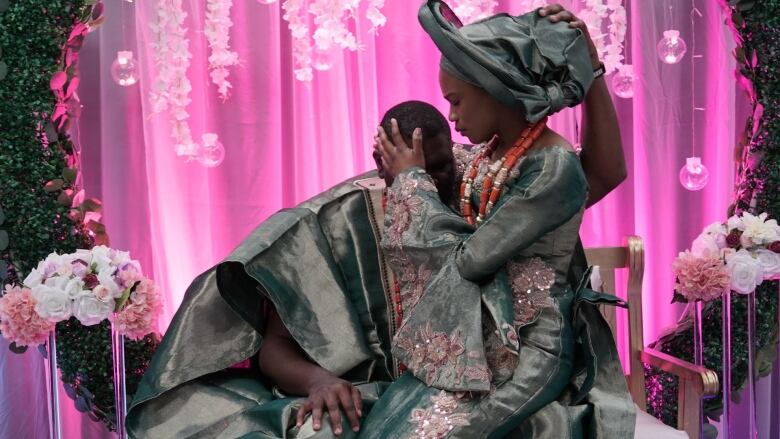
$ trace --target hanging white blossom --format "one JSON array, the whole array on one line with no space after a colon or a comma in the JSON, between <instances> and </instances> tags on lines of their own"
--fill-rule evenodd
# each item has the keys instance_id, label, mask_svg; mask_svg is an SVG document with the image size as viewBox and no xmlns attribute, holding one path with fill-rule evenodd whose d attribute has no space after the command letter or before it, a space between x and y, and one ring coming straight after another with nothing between
<instances>
[{"instance_id":1,"label":"hanging white blossom","mask_svg":"<svg viewBox=\"0 0 780 439\"><path fill-rule=\"evenodd\" d=\"M228 67L239 64L238 54L230 49L230 29L233 24L230 17L230 13L232 6L232 0L207 0L204 30L211 52L208 59L211 79L216 86L222 99L226 100L229 96L229 89L233 86L227 79L229 74Z\"/></svg>"},{"instance_id":2,"label":"hanging white blossom","mask_svg":"<svg viewBox=\"0 0 780 439\"><path fill-rule=\"evenodd\" d=\"M150 97L153 113L168 112L171 124L172 136L176 142L175 148L178 156L194 157L197 153L198 145L193 142L188 120L187 107L191 101L189 95L192 88L186 73L190 65L191 54L184 21L187 15L182 6L182 0L158 0L156 11L156 20L149 24L152 34L152 46L154 50L154 61L157 73L151 88Z\"/></svg>"},{"instance_id":3,"label":"hanging white blossom","mask_svg":"<svg viewBox=\"0 0 780 439\"><path fill-rule=\"evenodd\" d=\"M284 0L280 4L292 35L292 44L295 78L302 81L312 81L313 69L326 70L333 64L329 58L339 49L359 50L363 47L348 27L349 20L356 19L362 0ZM605 64L606 74L615 71L623 62L623 46L626 30L626 12L621 0L571 0L572 9L587 24L600 58ZM457 16L466 24L494 15L497 4L497 0L452 0L448 2ZM381 12L386 0L366 0L365 17L372 24L371 32L376 33L377 29L385 25L387 19ZM520 2L516 13L531 11L547 5L548 0L525 0ZM257 0L265 5L275 3L279 0ZM581 6L577 12L577 5Z\"/></svg>"},{"instance_id":4,"label":"hanging white blossom","mask_svg":"<svg viewBox=\"0 0 780 439\"><path fill-rule=\"evenodd\" d=\"M313 80L313 68L320 70L328 70L332 64L328 57L332 56L336 51L345 49L355 51L363 48L355 34L349 30L349 21L358 18L362 0L286 0L280 3L284 13L283 18L287 21L292 37L292 46L294 65L294 72L296 79L307 82ZM374 33L386 23L386 17L380 12L386 0L366 0L365 17L372 25L370 32ZM258 0L265 4L275 3L275 0ZM309 21L313 26L309 27Z\"/></svg>"}]
</instances>

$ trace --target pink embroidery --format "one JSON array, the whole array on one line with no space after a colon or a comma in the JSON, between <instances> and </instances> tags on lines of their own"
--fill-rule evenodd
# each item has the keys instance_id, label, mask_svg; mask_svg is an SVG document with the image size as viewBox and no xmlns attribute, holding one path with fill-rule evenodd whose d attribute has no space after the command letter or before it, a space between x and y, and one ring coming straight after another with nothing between
<instances>
[{"instance_id":1,"label":"pink embroidery","mask_svg":"<svg viewBox=\"0 0 780 439\"><path fill-rule=\"evenodd\" d=\"M417 426L412 437L423 439L438 439L446 437L455 427L469 425L467 413L457 413L460 404L458 398L451 393L442 390L438 395L431 396L431 401L433 405L427 408L417 408L412 411L409 421Z\"/></svg>"},{"instance_id":2,"label":"pink embroidery","mask_svg":"<svg viewBox=\"0 0 780 439\"><path fill-rule=\"evenodd\" d=\"M518 363L518 358L517 354L513 352L505 346L501 340L498 330L495 330L487 335L485 342L485 352L487 365L492 374L493 382L503 382L511 378Z\"/></svg>"},{"instance_id":3,"label":"pink embroidery","mask_svg":"<svg viewBox=\"0 0 780 439\"><path fill-rule=\"evenodd\" d=\"M391 265L394 269L399 282L401 297L401 301L405 318L407 318L422 296L432 273L430 269L424 264L416 267L403 255L395 255L391 260Z\"/></svg>"},{"instance_id":4,"label":"pink embroidery","mask_svg":"<svg viewBox=\"0 0 780 439\"><path fill-rule=\"evenodd\" d=\"M506 337L509 342L515 350L519 350L519 340L518 335L514 327L507 323L503 323L502 328L506 333Z\"/></svg>"},{"instance_id":5,"label":"pink embroidery","mask_svg":"<svg viewBox=\"0 0 780 439\"><path fill-rule=\"evenodd\" d=\"M455 143L452 150L455 161L456 180L461 181L466 169L473 160L480 147L478 146L473 146L470 150L461 144Z\"/></svg>"},{"instance_id":6,"label":"pink embroidery","mask_svg":"<svg viewBox=\"0 0 780 439\"><path fill-rule=\"evenodd\" d=\"M387 214L391 220L391 224L387 227L386 236L389 244L400 249L403 235L408 229L415 217L421 215L424 202L416 193L417 189L436 192L436 188L429 176L422 171L410 173L403 173L397 176L397 181L387 190Z\"/></svg>"},{"instance_id":7,"label":"pink embroidery","mask_svg":"<svg viewBox=\"0 0 780 439\"><path fill-rule=\"evenodd\" d=\"M543 308L551 304L550 289L555 281L555 271L539 258L537 257L517 262L510 262L506 265L513 293L514 303L514 325L518 327L529 324L536 320Z\"/></svg>"},{"instance_id":8,"label":"pink embroidery","mask_svg":"<svg viewBox=\"0 0 780 439\"><path fill-rule=\"evenodd\" d=\"M457 366L461 357L465 351L465 347L461 339L460 333L457 329L453 334L449 335L443 332L434 331L429 321L424 327L415 331L412 338L403 336L407 331L401 331L395 340L397 346L407 352L411 358L411 362L406 366L413 371L425 370L427 383L433 382L438 375L441 367L447 365Z\"/></svg>"}]
</instances>

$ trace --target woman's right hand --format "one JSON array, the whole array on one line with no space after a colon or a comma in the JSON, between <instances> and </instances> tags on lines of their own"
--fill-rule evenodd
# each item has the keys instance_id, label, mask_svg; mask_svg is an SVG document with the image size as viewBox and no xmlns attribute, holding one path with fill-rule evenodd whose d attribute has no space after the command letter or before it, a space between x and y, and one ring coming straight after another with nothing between
<instances>
[{"instance_id":1,"label":"woman's right hand","mask_svg":"<svg viewBox=\"0 0 780 439\"><path fill-rule=\"evenodd\" d=\"M338 436L342 433L342 422L340 408L345 414L353 431L359 431L359 420L362 415L362 401L360 391L349 382L339 378L323 370L322 374L314 378L309 386L308 396L302 407L298 410L296 424L299 428L304 423L306 415L311 413L312 417L313 429L318 432L322 425L322 417L324 409L328 412L333 433Z\"/></svg>"}]
</instances>

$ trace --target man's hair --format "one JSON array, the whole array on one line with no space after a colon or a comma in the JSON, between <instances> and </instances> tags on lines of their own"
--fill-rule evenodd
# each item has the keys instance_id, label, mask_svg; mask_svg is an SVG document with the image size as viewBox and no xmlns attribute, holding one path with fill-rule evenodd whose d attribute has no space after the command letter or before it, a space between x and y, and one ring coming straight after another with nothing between
<instances>
[{"instance_id":1,"label":"man's hair","mask_svg":"<svg viewBox=\"0 0 780 439\"><path fill-rule=\"evenodd\" d=\"M423 139L433 139L439 136L444 136L443 140L451 144L451 134L450 127L445 117L433 106L427 103L419 101L405 101L389 109L385 114L380 124L390 138L391 134L391 126L390 119L395 118L398 124L401 135L409 142L412 137L413 130L418 127L422 129L423 135Z\"/></svg>"}]
</instances>

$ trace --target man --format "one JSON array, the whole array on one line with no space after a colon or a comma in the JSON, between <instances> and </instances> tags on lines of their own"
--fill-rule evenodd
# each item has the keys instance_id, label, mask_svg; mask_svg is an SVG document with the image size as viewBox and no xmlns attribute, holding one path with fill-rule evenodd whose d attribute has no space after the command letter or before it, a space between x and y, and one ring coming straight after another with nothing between
<instances>
[{"instance_id":1,"label":"man","mask_svg":"<svg viewBox=\"0 0 780 439\"><path fill-rule=\"evenodd\" d=\"M398 323L394 300L395 283L378 247L383 221L383 171L379 162L377 173L367 173L340 184L293 209L281 210L257 228L225 261L198 277L190 287L134 398L126 421L131 437L323 437L355 435L361 418L389 383L399 375L399 366L390 354L390 344ZM590 205L605 195L626 176L614 109L602 77L596 81L586 99L582 162L591 188ZM448 122L432 107L418 102L400 104L387 112L382 123L389 133L390 118L397 119L403 135L411 138L411 130L420 124L424 130L426 169L435 179L443 198L452 193L452 151ZM540 14L579 25L572 15L556 5L543 9ZM249 358L258 358L260 371L228 369L231 365ZM331 428L323 427L323 413L329 414Z\"/></svg>"}]
</instances>

